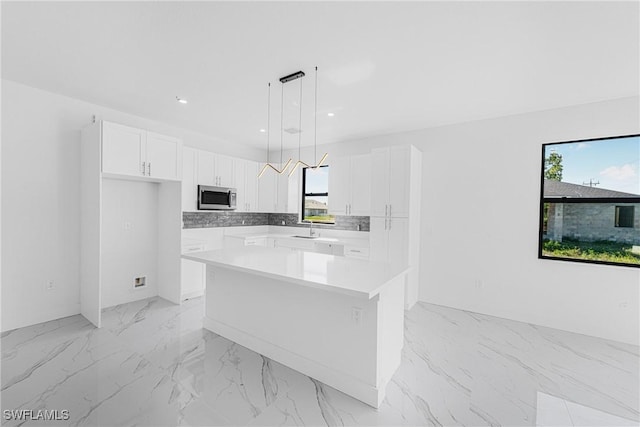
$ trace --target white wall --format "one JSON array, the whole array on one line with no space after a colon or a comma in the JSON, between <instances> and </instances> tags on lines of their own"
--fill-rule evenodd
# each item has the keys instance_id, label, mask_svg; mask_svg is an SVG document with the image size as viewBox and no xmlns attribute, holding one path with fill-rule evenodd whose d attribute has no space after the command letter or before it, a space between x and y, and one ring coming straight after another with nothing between
<instances>
[{"instance_id":1,"label":"white wall","mask_svg":"<svg viewBox=\"0 0 640 427\"><path fill-rule=\"evenodd\" d=\"M102 307L108 307L158 295L157 277L158 265L158 196L159 184L146 182L111 179L103 179L102 239L101 243L102 259ZM133 278L146 276L146 287L133 288Z\"/></svg>"},{"instance_id":2,"label":"white wall","mask_svg":"<svg viewBox=\"0 0 640 427\"><path fill-rule=\"evenodd\" d=\"M2 213L2 310L1 327L2 331L79 313L79 193L80 129L87 125L94 114L99 118L138 127L181 138L185 145L254 160L263 159L262 151L214 139L195 133L74 99L36 89L2 79ZM55 280L54 290L46 290L47 280Z\"/></svg>"},{"instance_id":3,"label":"white wall","mask_svg":"<svg viewBox=\"0 0 640 427\"><path fill-rule=\"evenodd\" d=\"M629 97L609 101L447 126L419 131L377 137L318 147L318 153L329 152L329 165L332 157L368 152L371 148L394 144L413 144L423 152L421 279L420 300L428 302L635 344L639 344L639 324L640 270L636 268L541 260L537 259L541 155L541 143L640 133L640 97ZM310 159L309 152L309 147L303 153L303 160ZM298 152L291 152L295 162Z\"/></svg>"}]
</instances>

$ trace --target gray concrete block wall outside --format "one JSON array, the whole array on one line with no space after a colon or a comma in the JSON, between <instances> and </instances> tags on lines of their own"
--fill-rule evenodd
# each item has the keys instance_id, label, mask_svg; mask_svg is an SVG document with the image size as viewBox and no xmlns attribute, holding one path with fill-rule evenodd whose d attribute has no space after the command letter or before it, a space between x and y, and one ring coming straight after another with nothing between
<instances>
[{"instance_id":1,"label":"gray concrete block wall outside","mask_svg":"<svg viewBox=\"0 0 640 427\"><path fill-rule=\"evenodd\" d=\"M579 203L575 204L564 203L562 207L561 218L556 218L556 210L559 206L550 205L547 230L548 236L553 238L550 231L558 228L560 236L554 236L557 241L560 237L583 241L616 241L640 246L640 204L616 203ZM615 227L615 210L615 206L634 206L634 227ZM556 224L559 220L562 223Z\"/></svg>"}]
</instances>

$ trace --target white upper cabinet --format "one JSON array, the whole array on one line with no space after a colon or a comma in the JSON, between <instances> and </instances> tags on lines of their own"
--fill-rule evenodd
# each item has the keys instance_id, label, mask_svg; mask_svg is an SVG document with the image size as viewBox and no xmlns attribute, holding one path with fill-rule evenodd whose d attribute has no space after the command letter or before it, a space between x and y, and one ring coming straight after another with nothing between
<instances>
[{"instance_id":1,"label":"white upper cabinet","mask_svg":"<svg viewBox=\"0 0 640 427\"><path fill-rule=\"evenodd\" d=\"M197 150L197 184L222 187L234 187L235 183L234 170L234 165L235 159L227 156L220 155L205 151Z\"/></svg>"},{"instance_id":2,"label":"white upper cabinet","mask_svg":"<svg viewBox=\"0 0 640 427\"><path fill-rule=\"evenodd\" d=\"M178 139L131 127L109 122L102 122L102 172L108 174L147 178L161 180L180 180L182 169L182 143Z\"/></svg>"},{"instance_id":3,"label":"white upper cabinet","mask_svg":"<svg viewBox=\"0 0 640 427\"><path fill-rule=\"evenodd\" d=\"M334 215L343 215L366 216L370 215L371 201L371 154L364 154L339 158L332 160L330 164L329 183L329 212Z\"/></svg>"},{"instance_id":4,"label":"white upper cabinet","mask_svg":"<svg viewBox=\"0 0 640 427\"><path fill-rule=\"evenodd\" d=\"M183 148L182 198L182 211L197 211L197 175L196 177L197 155L196 150L186 147Z\"/></svg>"},{"instance_id":5,"label":"white upper cabinet","mask_svg":"<svg viewBox=\"0 0 640 427\"><path fill-rule=\"evenodd\" d=\"M231 187L235 188L237 186L235 182L234 170L236 161L234 158L222 155L216 155L215 170L216 174L218 178L218 186L225 187Z\"/></svg>"},{"instance_id":6,"label":"white upper cabinet","mask_svg":"<svg viewBox=\"0 0 640 427\"><path fill-rule=\"evenodd\" d=\"M245 162L245 196L246 212L258 212L258 180L257 176L259 172L260 163L249 160Z\"/></svg>"},{"instance_id":7,"label":"white upper cabinet","mask_svg":"<svg viewBox=\"0 0 640 427\"><path fill-rule=\"evenodd\" d=\"M178 139L151 132L147 132L146 147L146 155L147 167L149 176L161 179L172 180L180 179L181 175L182 161L182 143Z\"/></svg>"},{"instance_id":8,"label":"white upper cabinet","mask_svg":"<svg viewBox=\"0 0 640 427\"><path fill-rule=\"evenodd\" d=\"M348 205L350 201L351 186L350 185L350 157L331 158L329 165L328 191L329 197L329 213L333 215L348 215Z\"/></svg>"},{"instance_id":9,"label":"white upper cabinet","mask_svg":"<svg viewBox=\"0 0 640 427\"><path fill-rule=\"evenodd\" d=\"M146 164L144 164L143 155L146 138L146 131L139 129L109 122L102 122L102 172L120 175L141 176L146 172Z\"/></svg>"},{"instance_id":10,"label":"white upper cabinet","mask_svg":"<svg viewBox=\"0 0 640 427\"><path fill-rule=\"evenodd\" d=\"M197 166L196 170L197 182L198 185L202 185L217 186L217 176L215 173L215 155L214 153L198 150L197 151L197 163L196 161Z\"/></svg>"},{"instance_id":11,"label":"white upper cabinet","mask_svg":"<svg viewBox=\"0 0 640 427\"><path fill-rule=\"evenodd\" d=\"M376 197L371 198L371 216L405 217L409 216L409 193L410 185L409 181L411 166L411 146L398 146L372 150L371 157L371 179L372 187L375 191Z\"/></svg>"},{"instance_id":12,"label":"white upper cabinet","mask_svg":"<svg viewBox=\"0 0 640 427\"><path fill-rule=\"evenodd\" d=\"M267 213L276 212L277 208L277 197L278 179L279 175L270 171L266 171L258 180L257 211Z\"/></svg>"}]
</instances>

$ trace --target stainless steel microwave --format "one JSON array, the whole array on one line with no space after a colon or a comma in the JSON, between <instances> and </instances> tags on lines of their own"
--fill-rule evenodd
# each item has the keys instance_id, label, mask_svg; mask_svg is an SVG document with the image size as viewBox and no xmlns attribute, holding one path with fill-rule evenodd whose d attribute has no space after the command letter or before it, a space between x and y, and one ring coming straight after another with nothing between
<instances>
[{"instance_id":1,"label":"stainless steel microwave","mask_svg":"<svg viewBox=\"0 0 640 427\"><path fill-rule=\"evenodd\" d=\"M236 189L232 188L198 185L198 210L232 210L236 209Z\"/></svg>"}]
</instances>

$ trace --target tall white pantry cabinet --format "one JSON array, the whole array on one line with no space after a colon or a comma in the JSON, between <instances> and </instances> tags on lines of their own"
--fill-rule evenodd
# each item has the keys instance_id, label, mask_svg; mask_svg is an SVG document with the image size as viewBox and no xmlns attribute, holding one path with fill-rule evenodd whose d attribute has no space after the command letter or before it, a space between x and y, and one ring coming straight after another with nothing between
<instances>
[{"instance_id":1,"label":"tall white pantry cabinet","mask_svg":"<svg viewBox=\"0 0 640 427\"><path fill-rule=\"evenodd\" d=\"M155 295L175 303L180 303L181 195L182 163L182 142L175 138L135 128L98 120L82 130L81 159L81 314L97 327L101 327L101 310L116 301L127 302ZM122 233L133 238L121 247L115 247L112 233ZM114 281L115 277L126 277L124 281ZM136 241L138 235L142 241Z\"/></svg>"},{"instance_id":2,"label":"tall white pantry cabinet","mask_svg":"<svg viewBox=\"0 0 640 427\"><path fill-rule=\"evenodd\" d=\"M388 263L399 268L410 267L405 284L405 309L411 309L418 299L419 281L420 225L421 193L422 172L421 167L422 161L421 152L413 146L394 146L371 150L371 180L372 186L370 229L370 259Z\"/></svg>"}]
</instances>

